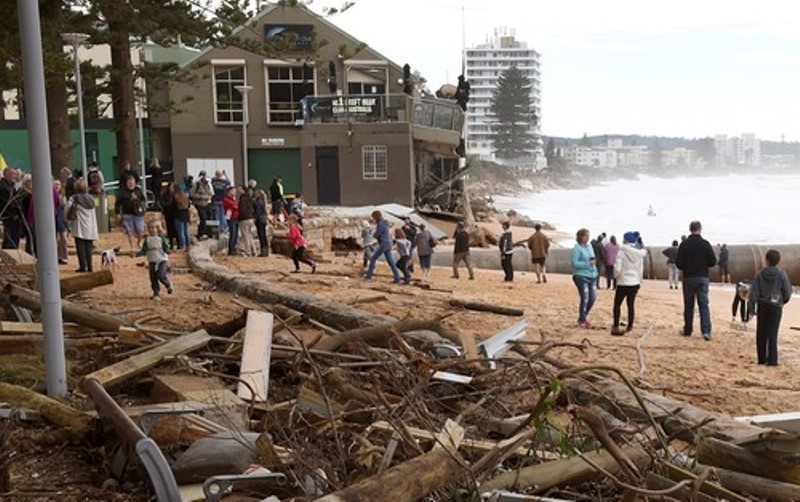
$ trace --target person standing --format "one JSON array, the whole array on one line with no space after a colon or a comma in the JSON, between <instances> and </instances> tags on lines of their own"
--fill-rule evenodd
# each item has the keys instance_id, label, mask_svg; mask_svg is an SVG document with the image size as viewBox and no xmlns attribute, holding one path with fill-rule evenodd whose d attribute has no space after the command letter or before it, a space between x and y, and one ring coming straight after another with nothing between
<instances>
[{"instance_id":1,"label":"person standing","mask_svg":"<svg viewBox=\"0 0 800 502\"><path fill-rule=\"evenodd\" d=\"M180 183L172 182L173 192L174 218L176 229L176 233L178 237L178 248L187 251L190 243L189 230L189 219L190 221L189 208L190 204L188 196L182 188Z\"/></svg>"},{"instance_id":2,"label":"person standing","mask_svg":"<svg viewBox=\"0 0 800 502\"><path fill-rule=\"evenodd\" d=\"M236 187L231 186L222 200L224 215L224 217L227 221L227 225L229 230L228 241L228 253L231 257L236 255L238 239L239 205L236 196Z\"/></svg>"},{"instance_id":3,"label":"person standing","mask_svg":"<svg viewBox=\"0 0 800 502\"><path fill-rule=\"evenodd\" d=\"M749 300L749 310L755 311L757 324L756 333L757 361L759 365L778 366L778 359L777 339L782 313L783 305L790 300L792 293L792 288L786 273L777 267L782 257L777 250L770 249L766 254L767 267L760 270L753 279Z\"/></svg>"},{"instance_id":4,"label":"person standing","mask_svg":"<svg viewBox=\"0 0 800 502\"><path fill-rule=\"evenodd\" d=\"M415 244L412 248L416 247L422 273L423 276L427 276L430 274L431 264L431 259L434 249L434 241L430 232L426 228L426 224L420 224L419 229L415 236Z\"/></svg>"},{"instance_id":5,"label":"person standing","mask_svg":"<svg viewBox=\"0 0 800 502\"><path fill-rule=\"evenodd\" d=\"M605 249L603 241L605 234L601 233L595 239L590 242L593 249L594 255L596 257L595 266L597 270L596 279L596 287L600 288L600 278L603 274L603 269L606 261L605 254Z\"/></svg>"},{"instance_id":6,"label":"person standing","mask_svg":"<svg viewBox=\"0 0 800 502\"><path fill-rule=\"evenodd\" d=\"M241 242L245 256L252 257L257 254L253 234L255 227L255 193L254 187L256 182L252 179L239 197L239 232L241 236Z\"/></svg>"},{"instance_id":7,"label":"person standing","mask_svg":"<svg viewBox=\"0 0 800 502\"><path fill-rule=\"evenodd\" d=\"M675 262L677 256L679 244L677 240L673 240L671 246L663 250L662 253L667 259L668 279L670 289L678 289L679 285L679 272Z\"/></svg>"},{"instance_id":8,"label":"person standing","mask_svg":"<svg viewBox=\"0 0 800 502\"><path fill-rule=\"evenodd\" d=\"M414 272L414 267L413 258L416 247L416 236L418 232L417 226L411 221L410 217L406 216L403 219L403 224L402 229L406 237L409 241L411 245L410 252L409 264L408 264L410 272Z\"/></svg>"},{"instance_id":9,"label":"person standing","mask_svg":"<svg viewBox=\"0 0 800 502\"><path fill-rule=\"evenodd\" d=\"M499 240L498 245L501 256L501 265L504 272L504 282L513 282L514 273L513 266L513 257L514 247L512 233L510 229L510 223L507 221L502 223L502 227L503 231Z\"/></svg>"},{"instance_id":10,"label":"person standing","mask_svg":"<svg viewBox=\"0 0 800 502\"><path fill-rule=\"evenodd\" d=\"M3 236L2 249L18 249L22 230L22 214L18 189L16 185L18 177L18 171L12 167L6 167L3 171L0 181L0 219L3 224Z\"/></svg>"},{"instance_id":11,"label":"person standing","mask_svg":"<svg viewBox=\"0 0 800 502\"><path fill-rule=\"evenodd\" d=\"M620 327L621 304L625 299L628 311L628 318L625 332L629 332L634 328L635 312L634 307L637 294L643 277L644 261L646 251L636 247L636 243L639 237L639 232L625 232L623 239L623 245L617 249L614 263L611 268L616 279L616 288L613 306L613 325L611 334L618 335L623 333Z\"/></svg>"},{"instance_id":12,"label":"person standing","mask_svg":"<svg viewBox=\"0 0 800 502\"><path fill-rule=\"evenodd\" d=\"M361 236L361 242L363 253L363 262L362 266L366 271L371 255L377 250L378 244L374 235L375 231L367 220L364 220L362 225Z\"/></svg>"},{"instance_id":13,"label":"person standing","mask_svg":"<svg viewBox=\"0 0 800 502\"><path fill-rule=\"evenodd\" d=\"M118 190L123 190L127 185L127 180L129 177L133 177L135 181L134 184L138 185L140 181L140 176L138 172L132 168L130 162L125 162L119 176L118 181Z\"/></svg>"},{"instance_id":14,"label":"person standing","mask_svg":"<svg viewBox=\"0 0 800 502\"><path fill-rule=\"evenodd\" d=\"M453 251L453 256L452 267L453 273L452 278L459 279L459 274L458 269L459 263L463 260L468 270L470 280L474 280L474 273L470 259L470 250L469 241L470 237L463 223L459 222L456 227L454 237L455 241Z\"/></svg>"},{"instance_id":15,"label":"person standing","mask_svg":"<svg viewBox=\"0 0 800 502\"><path fill-rule=\"evenodd\" d=\"M729 266L729 251L727 247L727 244L723 243L720 248L719 252L718 261L717 265L718 265L720 277L720 282L724 284L726 283L730 283Z\"/></svg>"},{"instance_id":16,"label":"person standing","mask_svg":"<svg viewBox=\"0 0 800 502\"><path fill-rule=\"evenodd\" d=\"M546 259L549 253L550 239L543 233L541 224L536 223L534 227L535 231L529 238L527 244L531 252L533 268L537 278L537 284L544 282L547 283L546 268Z\"/></svg>"},{"instance_id":17,"label":"person standing","mask_svg":"<svg viewBox=\"0 0 800 502\"><path fill-rule=\"evenodd\" d=\"M162 186L163 175L163 171L159 161L157 158L153 158L149 164L147 170L147 172L150 177L149 189L153 195L153 198L156 202L156 209L159 209L159 204L161 203L160 196L164 190ZM171 229L168 223L167 231L170 236Z\"/></svg>"},{"instance_id":18,"label":"person standing","mask_svg":"<svg viewBox=\"0 0 800 502\"><path fill-rule=\"evenodd\" d=\"M206 171L202 170L198 174L198 179L192 186L189 193L189 196L197 211L199 219L197 234L198 239L211 236L211 233L207 225L207 221L213 218L214 209L212 202L214 191L206 176Z\"/></svg>"},{"instance_id":19,"label":"person standing","mask_svg":"<svg viewBox=\"0 0 800 502\"><path fill-rule=\"evenodd\" d=\"M302 228L299 224L296 216L292 214L288 218L289 227L288 230L288 238L293 245L292 260L295 268L291 273L300 273L300 262L310 265L312 274L316 272L316 263L309 258L306 251L306 241L304 237Z\"/></svg>"},{"instance_id":20,"label":"person standing","mask_svg":"<svg viewBox=\"0 0 800 502\"><path fill-rule=\"evenodd\" d=\"M394 232L395 244L399 258L397 262L397 267L403 274L403 284L410 284L411 277L409 268L411 257L411 243L407 238L402 228L396 228Z\"/></svg>"},{"instance_id":21,"label":"person standing","mask_svg":"<svg viewBox=\"0 0 800 502\"><path fill-rule=\"evenodd\" d=\"M607 289L611 289L612 283L615 290L617 286L617 281L615 277L615 271L614 269L618 252L620 248L614 235L610 235L609 241L605 246L605 273Z\"/></svg>"},{"instance_id":22,"label":"person standing","mask_svg":"<svg viewBox=\"0 0 800 502\"><path fill-rule=\"evenodd\" d=\"M58 263L62 265L67 264L68 256L67 227L64 203L64 198L62 194L62 183L59 179L53 180L53 196L57 249Z\"/></svg>"},{"instance_id":23,"label":"person standing","mask_svg":"<svg viewBox=\"0 0 800 502\"><path fill-rule=\"evenodd\" d=\"M145 203L143 194L141 189L136 183L134 177L130 176L126 178L125 187L118 192L115 204L115 212L121 220L124 234L128 237L129 245L130 249L137 249L141 247L144 234L144 225ZM136 244L134 247L134 240Z\"/></svg>"},{"instance_id":24,"label":"person standing","mask_svg":"<svg viewBox=\"0 0 800 502\"><path fill-rule=\"evenodd\" d=\"M388 221L382 215L380 211L376 210L371 213L372 218L376 225L374 236L377 241L378 247L370 257L368 267L364 277L365 280L371 280L377 260L383 255L393 273L393 283L400 283L400 279L398 270L392 256L392 241Z\"/></svg>"},{"instance_id":25,"label":"person standing","mask_svg":"<svg viewBox=\"0 0 800 502\"><path fill-rule=\"evenodd\" d=\"M254 207L255 217L255 224L260 247L260 252L259 256L264 257L269 256L268 222L269 218L266 196L265 192L259 189L255 191Z\"/></svg>"},{"instance_id":26,"label":"person standing","mask_svg":"<svg viewBox=\"0 0 800 502\"><path fill-rule=\"evenodd\" d=\"M224 232L228 231L227 223L222 205L222 201L231 185L224 171L218 169L210 182L213 192L213 196L212 198L214 210L214 218L218 221L220 232Z\"/></svg>"},{"instance_id":27,"label":"person standing","mask_svg":"<svg viewBox=\"0 0 800 502\"><path fill-rule=\"evenodd\" d=\"M596 259L593 247L589 242L590 233L588 229L582 228L576 234L576 243L572 249L571 260L573 271L573 281L579 293L579 302L578 325L585 328L591 328L588 316L596 300L598 271L596 265Z\"/></svg>"},{"instance_id":28,"label":"person standing","mask_svg":"<svg viewBox=\"0 0 800 502\"><path fill-rule=\"evenodd\" d=\"M157 207L160 207L166 226L166 232L170 250L181 247L176 220L175 190L172 183L163 189L159 196L159 203Z\"/></svg>"},{"instance_id":29,"label":"person standing","mask_svg":"<svg viewBox=\"0 0 800 502\"><path fill-rule=\"evenodd\" d=\"M75 184L75 192L68 202L67 213L67 218L70 222L71 230L75 240L76 253L78 258L79 267L75 272L92 272L93 268L92 263L93 243L98 237L98 230L94 198L88 194L88 184L84 179L78 179Z\"/></svg>"},{"instance_id":30,"label":"person standing","mask_svg":"<svg viewBox=\"0 0 800 502\"><path fill-rule=\"evenodd\" d=\"M676 265L683 273L684 327L681 335L688 337L692 335L694 312L694 302L697 302L700 313L701 332L704 339L708 341L712 339L712 327L709 303L709 269L715 265L717 261L711 244L701 236L702 226L700 222L695 220L690 223L690 234L684 242L680 244L676 257Z\"/></svg>"},{"instance_id":31,"label":"person standing","mask_svg":"<svg viewBox=\"0 0 800 502\"><path fill-rule=\"evenodd\" d=\"M272 213L276 219L280 219L284 215L285 207L284 189L281 176L277 174L269 187L269 193L271 204Z\"/></svg>"}]
</instances>

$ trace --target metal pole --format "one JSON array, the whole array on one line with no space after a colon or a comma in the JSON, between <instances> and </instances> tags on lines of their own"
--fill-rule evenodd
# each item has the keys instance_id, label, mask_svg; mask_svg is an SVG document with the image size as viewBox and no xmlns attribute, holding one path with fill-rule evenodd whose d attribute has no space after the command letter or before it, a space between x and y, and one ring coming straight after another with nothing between
<instances>
[{"instance_id":1,"label":"metal pole","mask_svg":"<svg viewBox=\"0 0 800 502\"><path fill-rule=\"evenodd\" d=\"M78 50L79 46L89 39L89 35L81 33L64 33L61 38L66 42L71 44L73 48L73 55L75 70L77 101L77 107L81 152L81 163L83 180L87 180L87 162L86 155L85 132L83 105L82 80Z\"/></svg>"},{"instance_id":2,"label":"metal pole","mask_svg":"<svg viewBox=\"0 0 800 502\"><path fill-rule=\"evenodd\" d=\"M247 126L249 119L249 101L248 96L249 92L252 88L252 86L246 85L241 85L234 87L242 94L243 100L243 113L242 136L242 148L243 160L242 162L244 179L242 185L246 187L249 180L249 166L247 142Z\"/></svg>"},{"instance_id":3,"label":"metal pole","mask_svg":"<svg viewBox=\"0 0 800 502\"><path fill-rule=\"evenodd\" d=\"M38 1L18 0L20 34L24 74L24 96L27 113L28 136L33 182L33 199L35 214L39 215L35 227L37 246L37 264L38 284L41 301L45 351L46 385L48 395L55 397L64 397L67 393L65 355L57 253L51 168L43 59Z\"/></svg>"}]
</instances>

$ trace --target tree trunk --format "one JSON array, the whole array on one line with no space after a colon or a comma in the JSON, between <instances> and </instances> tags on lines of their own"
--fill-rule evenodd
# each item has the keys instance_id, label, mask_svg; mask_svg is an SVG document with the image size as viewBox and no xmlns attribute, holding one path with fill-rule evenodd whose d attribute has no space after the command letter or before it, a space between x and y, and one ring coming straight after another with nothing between
<instances>
[{"instance_id":1,"label":"tree trunk","mask_svg":"<svg viewBox=\"0 0 800 502\"><path fill-rule=\"evenodd\" d=\"M56 425L69 428L81 433L87 432L90 421L90 417L56 400L19 386L0 382L0 401L6 402L17 407L26 407L37 411L46 419Z\"/></svg>"},{"instance_id":2,"label":"tree trunk","mask_svg":"<svg viewBox=\"0 0 800 502\"><path fill-rule=\"evenodd\" d=\"M509 316L521 316L525 314L523 310L480 302L462 301L454 298L448 301L450 305L456 307L461 307L470 310L494 313Z\"/></svg>"},{"instance_id":3,"label":"tree trunk","mask_svg":"<svg viewBox=\"0 0 800 502\"><path fill-rule=\"evenodd\" d=\"M744 448L710 437L701 438L697 446L697 460L701 463L712 466L716 466L774 480L796 484L800 484L800 466L783 461L775 454L756 454Z\"/></svg>"},{"instance_id":4,"label":"tree trunk","mask_svg":"<svg viewBox=\"0 0 800 502\"><path fill-rule=\"evenodd\" d=\"M119 318L97 311L82 307L64 300L61 300L62 307L63 319L66 321L74 322L83 326L105 332L117 332L119 327L130 325ZM41 302L39 293L10 283L3 288L13 304L36 311L41 311Z\"/></svg>"},{"instance_id":5,"label":"tree trunk","mask_svg":"<svg viewBox=\"0 0 800 502\"><path fill-rule=\"evenodd\" d=\"M74 293L91 289L95 287L106 285L113 284L114 280L113 273L106 269L98 271L66 277L60 280L60 289L62 298Z\"/></svg>"},{"instance_id":6,"label":"tree trunk","mask_svg":"<svg viewBox=\"0 0 800 502\"><path fill-rule=\"evenodd\" d=\"M106 2L102 11L108 22L112 70L110 76L110 83L112 98L112 103L117 143L117 162L112 171L117 176L124 165L130 164L135 170L137 155L136 124L134 86L134 70L130 54L131 48L128 21L123 15L124 9L118 11L115 2Z\"/></svg>"}]
</instances>

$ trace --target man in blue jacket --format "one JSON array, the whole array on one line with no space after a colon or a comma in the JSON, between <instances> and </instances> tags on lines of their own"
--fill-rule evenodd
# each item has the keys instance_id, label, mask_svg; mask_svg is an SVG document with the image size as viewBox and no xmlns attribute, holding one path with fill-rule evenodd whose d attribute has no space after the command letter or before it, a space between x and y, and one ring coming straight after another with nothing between
<instances>
[{"instance_id":1,"label":"man in blue jacket","mask_svg":"<svg viewBox=\"0 0 800 502\"><path fill-rule=\"evenodd\" d=\"M700 313L701 332L704 339L708 341L712 339L712 328L709 304L709 269L715 265L717 261L716 256L710 243L701 237L702 227L700 221L691 221L690 226L690 236L680 244L675 261L677 266L683 273L684 323L682 335L688 337L692 335L694 311L694 303L696 299Z\"/></svg>"},{"instance_id":2,"label":"man in blue jacket","mask_svg":"<svg viewBox=\"0 0 800 502\"><path fill-rule=\"evenodd\" d=\"M400 283L399 273L394 261L392 254L392 240L388 223L383 217L381 211L375 210L371 215L373 220L376 224L376 229L373 235L377 241L377 248L370 257L368 268L364 276L364 280L371 280L377 260L382 256L384 256L391 269L394 279L393 283Z\"/></svg>"}]
</instances>

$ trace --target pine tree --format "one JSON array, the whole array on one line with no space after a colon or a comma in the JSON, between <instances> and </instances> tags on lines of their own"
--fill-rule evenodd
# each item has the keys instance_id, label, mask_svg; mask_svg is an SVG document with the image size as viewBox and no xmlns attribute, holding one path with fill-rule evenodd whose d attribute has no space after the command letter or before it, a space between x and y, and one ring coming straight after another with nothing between
<instances>
[{"instance_id":1,"label":"pine tree","mask_svg":"<svg viewBox=\"0 0 800 502\"><path fill-rule=\"evenodd\" d=\"M528 156L536 147L536 139L530 131L530 127L537 122L532 101L530 97L531 83L527 76L515 66L511 66L500 75L490 103L490 115L494 121L492 128L494 134L493 141L494 152L497 157L503 159L510 159Z\"/></svg>"}]
</instances>

